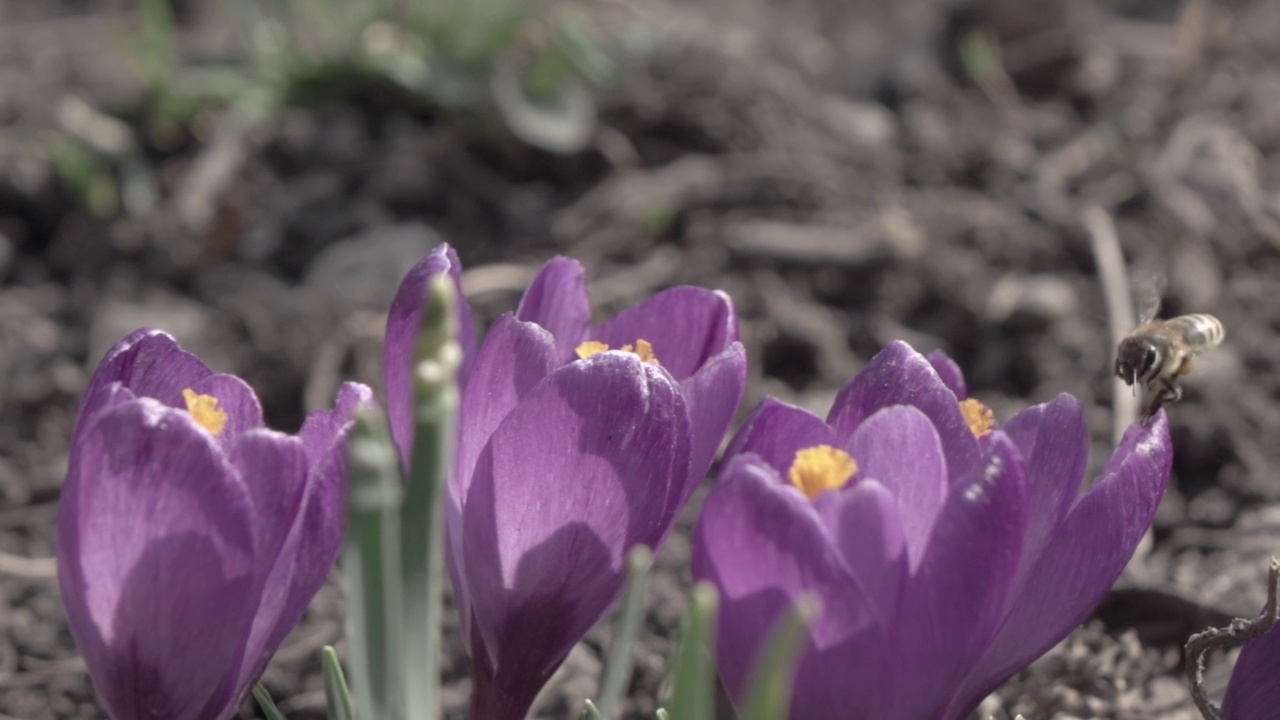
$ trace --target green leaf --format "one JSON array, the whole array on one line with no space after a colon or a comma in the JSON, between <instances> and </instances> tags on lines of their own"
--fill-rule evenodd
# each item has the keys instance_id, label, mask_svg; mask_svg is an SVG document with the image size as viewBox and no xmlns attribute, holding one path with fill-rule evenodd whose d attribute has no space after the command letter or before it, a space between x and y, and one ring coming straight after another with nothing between
<instances>
[{"instance_id":1,"label":"green leaf","mask_svg":"<svg viewBox=\"0 0 1280 720\"><path fill-rule=\"evenodd\" d=\"M816 597L806 596L800 599L775 624L760 654L756 659L748 686L750 690L744 700L741 720L783 720L787 718L798 655L808 626L819 610Z\"/></svg>"},{"instance_id":2,"label":"green leaf","mask_svg":"<svg viewBox=\"0 0 1280 720\"><path fill-rule=\"evenodd\" d=\"M652 551L644 545L637 545L630 550L627 563L628 573L627 586L617 623L598 697L599 703L598 711L588 700L588 705L602 719L615 717L632 672L635 640L644 616L644 601L648 585L648 570L652 561Z\"/></svg>"},{"instance_id":3,"label":"green leaf","mask_svg":"<svg viewBox=\"0 0 1280 720\"><path fill-rule=\"evenodd\" d=\"M714 717L715 671L713 662L715 642L714 632L718 608L718 595L713 585L700 581L693 588L690 608L673 672L674 684L669 710L671 717L675 720L703 720Z\"/></svg>"},{"instance_id":4,"label":"green leaf","mask_svg":"<svg viewBox=\"0 0 1280 720\"><path fill-rule=\"evenodd\" d=\"M253 695L255 699L267 720L285 720L284 716L278 709L266 688L260 683L256 683L252 690Z\"/></svg>"},{"instance_id":5,"label":"green leaf","mask_svg":"<svg viewBox=\"0 0 1280 720\"><path fill-rule=\"evenodd\" d=\"M402 488L398 456L381 411L370 408L359 412L348 445L349 466L347 538L343 553L343 577L347 606L347 633L350 643L350 660L361 717L370 720L388 720L395 716L403 685L402 640L402 579L400 573L400 507Z\"/></svg>"},{"instance_id":6,"label":"green leaf","mask_svg":"<svg viewBox=\"0 0 1280 720\"><path fill-rule=\"evenodd\" d=\"M440 642L444 577L444 490L453 455L459 396L456 378L463 354L457 339L456 289L450 277L436 276L429 283L424 306L422 328L418 336L413 375L415 402L415 431L408 484L400 513L401 569L404 597L404 643L401 663L416 680L404 684L404 717L427 720L439 716Z\"/></svg>"},{"instance_id":7,"label":"green leaf","mask_svg":"<svg viewBox=\"0 0 1280 720\"><path fill-rule=\"evenodd\" d=\"M354 720L355 717L349 692L341 666L333 647L326 644L322 650L322 666L329 720Z\"/></svg>"}]
</instances>

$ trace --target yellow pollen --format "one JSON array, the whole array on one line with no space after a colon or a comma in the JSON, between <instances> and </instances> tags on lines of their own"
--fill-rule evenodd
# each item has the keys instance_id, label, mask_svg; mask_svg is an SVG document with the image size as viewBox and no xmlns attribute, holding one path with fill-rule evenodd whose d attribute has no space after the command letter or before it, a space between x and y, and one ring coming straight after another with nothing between
<instances>
[{"instance_id":1,"label":"yellow pollen","mask_svg":"<svg viewBox=\"0 0 1280 720\"><path fill-rule=\"evenodd\" d=\"M959 403L960 410L970 430L978 439L990 434L995 424L993 411L985 406L978 400L970 398L964 400Z\"/></svg>"},{"instance_id":2,"label":"yellow pollen","mask_svg":"<svg viewBox=\"0 0 1280 720\"><path fill-rule=\"evenodd\" d=\"M630 344L623 345L620 350L624 352L629 352L638 356L642 362L649 363L655 365L661 365L653 351L651 343L642 339L638 339L634 346ZM610 349L607 344L597 341L586 341L575 347L575 352L580 359L585 359Z\"/></svg>"},{"instance_id":3,"label":"yellow pollen","mask_svg":"<svg viewBox=\"0 0 1280 720\"><path fill-rule=\"evenodd\" d=\"M212 396L199 394L190 389L184 389L182 393L188 412L197 424L215 436L219 435L223 431L228 419L227 413L217 408L218 399Z\"/></svg>"},{"instance_id":4,"label":"yellow pollen","mask_svg":"<svg viewBox=\"0 0 1280 720\"><path fill-rule=\"evenodd\" d=\"M609 347L608 345L597 341L586 341L575 347L575 352L580 359L586 359L600 353L607 351Z\"/></svg>"},{"instance_id":5,"label":"yellow pollen","mask_svg":"<svg viewBox=\"0 0 1280 720\"><path fill-rule=\"evenodd\" d=\"M849 454L828 445L819 445L798 451L789 471L789 479L792 485L799 489L811 500L826 491L844 487L857 471L857 464Z\"/></svg>"}]
</instances>

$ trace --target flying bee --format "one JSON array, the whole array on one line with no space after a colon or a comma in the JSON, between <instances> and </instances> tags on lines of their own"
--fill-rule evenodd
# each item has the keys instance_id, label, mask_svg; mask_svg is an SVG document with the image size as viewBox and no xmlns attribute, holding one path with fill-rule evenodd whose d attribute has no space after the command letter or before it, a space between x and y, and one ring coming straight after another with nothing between
<instances>
[{"instance_id":1,"label":"flying bee","mask_svg":"<svg viewBox=\"0 0 1280 720\"><path fill-rule=\"evenodd\" d=\"M1184 315L1162 320L1153 318L1155 312L1122 340L1117 349L1114 372L1129 385L1140 382L1153 394L1143 419L1153 416L1165 402L1177 402L1183 393L1178 380L1192 370L1192 358L1220 344L1226 334L1222 323L1212 315L1204 314Z\"/></svg>"}]
</instances>

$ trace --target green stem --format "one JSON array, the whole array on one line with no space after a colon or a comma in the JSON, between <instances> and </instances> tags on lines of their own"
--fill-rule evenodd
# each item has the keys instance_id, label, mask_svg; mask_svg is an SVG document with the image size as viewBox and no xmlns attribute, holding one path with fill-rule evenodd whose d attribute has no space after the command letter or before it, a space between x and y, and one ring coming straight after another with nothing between
<instances>
[{"instance_id":1,"label":"green stem","mask_svg":"<svg viewBox=\"0 0 1280 720\"><path fill-rule=\"evenodd\" d=\"M402 664L410 675L404 684L405 716L414 720L429 720L439 716L440 641L444 574L444 491L453 456L459 394L456 379L462 352L457 340L456 291L450 277L435 277L428 287L414 368L415 430L408 483L401 515L402 578L404 594L404 644Z\"/></svg>"},{"instance_id":2,"label":"green stem","mask_svg":"<svg viewBox=\"0 0 1280 720\"><path fill-rule=\"evenodd\" d=\"M403 684L401 606L403 596L400 572L400 504L402 493L399 462L384 419L376 409L359 413L349 444L349 475L347 541L343 553L344 582L348 607L348 635L351 645L351 664L361 718L368 720L394 720L399 716L396 704Z\"/></svg>"}]
</instances>

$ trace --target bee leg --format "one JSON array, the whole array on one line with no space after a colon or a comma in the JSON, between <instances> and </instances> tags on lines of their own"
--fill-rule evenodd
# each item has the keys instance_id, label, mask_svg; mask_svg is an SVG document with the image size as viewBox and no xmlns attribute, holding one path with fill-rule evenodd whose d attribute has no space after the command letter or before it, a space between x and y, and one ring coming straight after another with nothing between
<instances>
[{"instance_id":1,"label":"bee leg","mask_svg":"<svg viewBox=\"0 0 1280 720\"><path fill-rule=\"evenodd\" d=\"M1156 390L1152 395L1146 409L1143 414L1142 419L1145 421L1150 419L1158 411L1165 401L1166 395L1163 387Z\"/></svg>"},{"instance_id":2,"label":"bee leg","mask_svg":"<svg viewBox=\"0 0 1280 720\"><path fill-rule=\"evenodd\" d=\"M1180 400L1182 396L1182 387L1173 379L1165 380L1163 384L1165 389L1166 400L1170 402L1176 402Z\"/></svg>"},{"instance_id":3,"label":"bee leg","mask_svg":"<svg viewBox=\"0 0 1280 720\"><path fill-rule=\"evenodd\" d=\"M1191 372L1193 368L1193 364L1189 358L1183 360L1179 367L1178 371L1178 375L1186 375Z\"/></svg>"}]
</instances>

